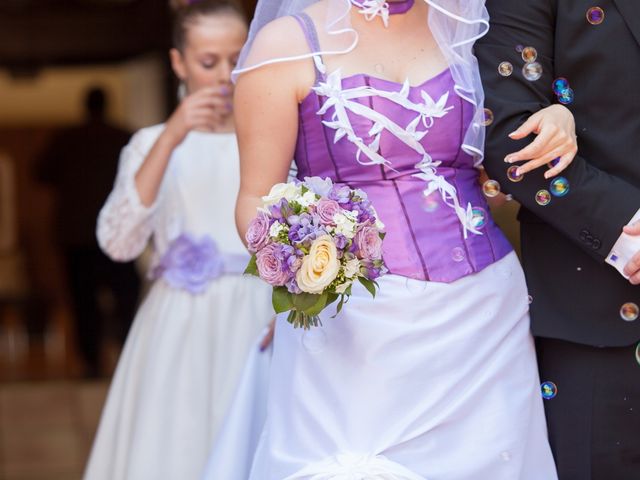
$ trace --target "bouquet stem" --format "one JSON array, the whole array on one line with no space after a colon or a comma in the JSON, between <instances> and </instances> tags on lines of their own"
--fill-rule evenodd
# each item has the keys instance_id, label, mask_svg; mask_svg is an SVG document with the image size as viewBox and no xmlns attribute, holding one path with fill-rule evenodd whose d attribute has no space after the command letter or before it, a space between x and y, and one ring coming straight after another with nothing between
<instances>
[{"instance_id":1,"label":"bouquet stem","mask_svg":"<svg viewBox=\"0 0 640 480\"><path fill-rule=\"evenodd\" d=\"M312 327L322 326L322 324L319 316L315 315L309 315L299 311L295 310L291 310L287 318L287 321L292 324L294 328L303 328L304 330L308 330Z\"/></svg>"}]
</instances>

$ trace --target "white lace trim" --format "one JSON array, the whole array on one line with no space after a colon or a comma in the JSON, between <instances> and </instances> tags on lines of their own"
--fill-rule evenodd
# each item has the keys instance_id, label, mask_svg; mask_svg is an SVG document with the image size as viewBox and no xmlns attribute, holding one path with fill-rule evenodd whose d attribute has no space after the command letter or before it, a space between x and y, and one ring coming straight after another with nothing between
<instances>
[{"instance_id":1,"label":"white lace trim","mask_svg":"<svg viewBox=\"0 0 640 480\"><path fill-rule=\"evenodd\" d=\"M386 130L421 155L421 159L414 167L421 172L413 175L428 183L423 195L439 191L445 203L454 210L462 225L465 239L469 232L482 235L472 223L472 207L470 203L464 209L460 204L455 187L442 176L437 174L437 168L441 162L434 161L420 142L433 125L435 119L444 117L454 106L446 106L449 96L449 92L444 93L436 102L425 90L421 91L422 103L416 103L409 99L410 86L407 79L399 91L390 91L380 90L370 86L365 86L343 89L342 84L341 71L338 69L312 89L318 94L327 98L317 115L324 115L332 106L334 110L330 121L323 121L324 125L335 130L334 144L345 137L359 148L355 158L361 165L382 165L393 170L393 165L379 153L379 149L382 131ZM353 100L373 96L383 97L417 114L405 128L382 114ZM374 124L367 134L374 139L367 145L355 132L348 116L348 111L368 119ZM369 159L363 161L362 154Z\"/></svg>"},{"instance_id":2,"label":"white lace trim","mask_svg":"<svg viewBox=\"0 0 640 480\"><path fill-rule=\"evenodd\" d=\"M98 216L97 229L97 239L102 250L111 258L118 261L128 261L137 258L144 250L153 232L153 215L158 201L149 207L144 206L140 200L135 184L135 175L146 157L147 145L140 145L141 137L139 132L122 151L114 187Z\"/></svg>"},{"instance_id":3,"label":"white lace trim","mask_svg":"<svg viewBox=\"0 0 640 480\"><path fill-rule=\"evenodd\" d=\"M369 455L349 453L342 453L319 462L308 465L294 474L287 477L283 480L427 480L426 478L413 472L396 462L390 460L382 455Z\"/></svg>"}]
</instances>

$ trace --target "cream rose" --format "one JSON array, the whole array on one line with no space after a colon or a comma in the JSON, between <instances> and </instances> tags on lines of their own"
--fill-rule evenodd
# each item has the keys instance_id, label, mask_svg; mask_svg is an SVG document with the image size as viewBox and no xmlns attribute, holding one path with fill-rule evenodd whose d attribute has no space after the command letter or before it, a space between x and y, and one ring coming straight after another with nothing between
<instances>
[{"instance_id":1,"label":"cream rose","mask_svg":"<svg viewBox=\"0 0 640 480\"><path fill-rule=\"evenodd\" d=\"M323 235L315 240L312 244L308 255L304 257L302 265L296 275L296 280L299 287L303 292L318 294L322 293L327 286L331 284L338 274L340 266L337 256L337 250L332 238L328 235Z\"/></svg>"}]
</instances>

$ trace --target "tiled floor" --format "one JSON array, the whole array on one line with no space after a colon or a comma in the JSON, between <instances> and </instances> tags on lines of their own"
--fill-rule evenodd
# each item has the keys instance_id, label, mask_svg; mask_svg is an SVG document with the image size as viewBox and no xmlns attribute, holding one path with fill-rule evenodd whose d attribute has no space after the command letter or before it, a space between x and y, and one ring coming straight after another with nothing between
<instances>
[{"instance_id":1,"label":"tiled floor","mask_svg":"<svg viewBox=\"0 0 640 480\"><path fill-rule=\"evenodd\" d=\"M58 382L12 383L0 384L0 480L80 480L108 387L108 381L96 382Z\"/></svg>"}]
</instances>

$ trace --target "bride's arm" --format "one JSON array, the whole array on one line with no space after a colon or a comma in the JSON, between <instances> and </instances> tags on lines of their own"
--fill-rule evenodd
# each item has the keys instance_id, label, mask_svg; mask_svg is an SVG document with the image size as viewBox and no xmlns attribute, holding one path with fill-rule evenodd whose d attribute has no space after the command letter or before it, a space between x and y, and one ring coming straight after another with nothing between
<instances>
[{"instance_id":1,"label":"bride's arm","mask_svg":"<svg viewBox=\"0 0 640 480\"><path fill-rule=\"evenodd\" d=\"M267 194L274 184L286 181L294 153L298 129L298 103L308 92L314 81L314 73L311 60L302 61L278 63L260 68L240 75L235 90L235 116L240 155L241 179L236 208L236 225L243 242L249 222L255 217L257 208L262 204L261 197ZM276 27L261 33L255 41L259 48L267 48L288 54L286 42L291 42L291 35L299 34L298 44L305 41L303 35L290 27L296 28L295 19L281 19ZM290 28L287 36L278 31L283 28Z\"/></svg>"}]
</instances>

